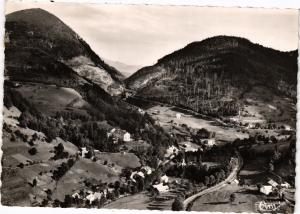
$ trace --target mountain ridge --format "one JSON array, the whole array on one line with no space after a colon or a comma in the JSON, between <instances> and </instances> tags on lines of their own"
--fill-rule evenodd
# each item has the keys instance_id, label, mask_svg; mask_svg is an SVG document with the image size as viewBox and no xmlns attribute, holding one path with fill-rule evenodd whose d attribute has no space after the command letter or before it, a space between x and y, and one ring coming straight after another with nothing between
<instances>
[{"instance_id":1,"label":"mountain ridge","mask_svg":"<svg viewBox=\"0 0 300 214\"><path fill-rule=\"evenodd\" d=\"M6 32L5 38L6 42L6 52L10 49L16 50L25 51L26 47L37 48L64 64L70 67L82 76L89 78L99 85L105 90L111 94L117 94L123 92L122 74L114 68L105 63L91 48L80 36L67 25L57 17L47 11L37 8L13 12L7 15L5 24ZM11 55L6 58L6 64L10 64L10 61L15 62L14 58ZM22 64L20 69L29 64ZM35 54L29 52L28 55Z\"/></svg>"},{"instance_id":2,"label":"mountain ridge","mask_svg":"<svg viewBox=\"0 0 300 214\"><path fill-rule=\"evenodd\" d=\"M283 52L268 48L255 44L244 38L225 36L217 36L198 42L193 42L182 48L159 59L155 65L142 68L125 80L127 87L136 91L137 95L147 98L189 108L198 112L214 116L231 115L236 115L245 102L245 94L256 93L260 90L266 90L273 96L286 96L296 101L297 67L297 51ZM261 98L261 93L256 95Z\"/></svg>"}]
</instances>

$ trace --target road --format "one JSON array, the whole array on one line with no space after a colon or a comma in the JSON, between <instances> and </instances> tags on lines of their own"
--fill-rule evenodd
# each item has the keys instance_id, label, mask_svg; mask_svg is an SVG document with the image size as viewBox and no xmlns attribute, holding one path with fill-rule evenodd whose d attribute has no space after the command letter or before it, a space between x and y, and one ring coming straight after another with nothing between
<instances>
[{"instance_id":1,"label":"road","mask_svg":"<svg viewBox=\"0 0 300 214\"><path fill-rule=\"evenodd\" d=\"M210 193L220 189L224 187L235 180L239 171L241 168L243 164L243 162L242 157L238 153L237 164L232 171L228 177L223 181L219 183L214 186L204 190L196 194L189 197L190 198L185 199L183 203L185 211L188 207L188 205L198 198L202 196Z\"/></svg>"}]
</instances>

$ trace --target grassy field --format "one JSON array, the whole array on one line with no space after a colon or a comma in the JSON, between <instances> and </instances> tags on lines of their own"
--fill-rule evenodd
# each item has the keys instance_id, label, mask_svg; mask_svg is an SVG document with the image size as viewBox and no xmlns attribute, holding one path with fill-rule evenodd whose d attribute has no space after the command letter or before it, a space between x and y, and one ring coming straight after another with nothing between
<instances>
[{"instance_id":1,"label":"grassy field","mask_svg":"<svg viewBox=\"0 0 300 214\"><path fill-rule=\"evenodd\" d=\"M61 87L57 87L54 85L50 85L34 83L28 83L23 85L17 89L22 95L26 99L33 103L39 111L52 116L56 114L57 111L61 111L67 109L65 108L72 109L78 111L90 105L87 102L83 100L82 96L77 92L74 89ZM85 110L81 110L83 112Z\"/></svg>"},{"instance_id":2,"label":"grassy field","mask_svg":"<svg viewBox=\"0 0 300 214\"><path fill-rule=\"evenodd\" d=\"M132 153L114 153L100 152L96 152L95 155L97 157L97 161L99 164L103 164L106 160L110 165L113 164L122 168L136 168L140 166L139 158L134 154Z\"/></svg>"},{"instance_id":3,"label":"grassy field","mask_svg":"<svg viewBox=\"0 0 300 214\"><path fill-rule=\"evenodd\" d=\"M255 205L255 203L265 199L263 195L254 193L255 191L248 190L234 184L230 184L220 190L213 192L201 197L194 202L191 210L193 211L226 212L257 212ZM236 193L236 199L232 205L229 201L231 193Z\"/></svg>"},{"instance_id":4,"label":"grassy field","mask_svg":"<svg viewBox=\"0 0 300 214\"><path fill-rule=\"evenodd\" d=\"M169 121L172 121L178 124L185 124L190 127L192 128L199 129L204 128L210 131L212 131L216 133L216 140L225 141L232 141L236 139L237 138L243 139L248 137L248 134L246 133L239 132L232 128L229 128L216 125L213 121L203 119L194 117L195 116L187 114L181 112L181 118L179 119L176 118L176 114L180 112L178 112L166 106L155 106L148 109L147 108L147 112L157 120L158 120L163 127L170 130L172 125Z\"/></svg>"},{"instance_id":5,"label":"grassy field","mask_svg":"<svg viewBox=\"0 0 300 214\"><path fill-rule=\"evenodd\" d=\"M256 118L264 121L270 121L275 122L281 124L288 125L294 128L296 127L296 106L294 102L289 98L282 99L282 97L277 96L268 89L264 87L257 86L250 91L244 95L248 103L248 107L246 107L250 114L255 114Z\"/></svg>"},{"instance_id":6,"label":"grassy field","mask_svg":"<svg viewBox=\"0 0 300 214\"><path fill-rule=\"evenodd\" d=\"M80 158L66 174L58 181L54 192L53 193L53 198L56 199L63 200L66 194L72 195L76 191L82 189L86 189L84 182L87 179L95 179L95 180L109 183L114 182L119 179L118 174L114 169L92 161L91 159Z\"/></svg>"}]
</instances>

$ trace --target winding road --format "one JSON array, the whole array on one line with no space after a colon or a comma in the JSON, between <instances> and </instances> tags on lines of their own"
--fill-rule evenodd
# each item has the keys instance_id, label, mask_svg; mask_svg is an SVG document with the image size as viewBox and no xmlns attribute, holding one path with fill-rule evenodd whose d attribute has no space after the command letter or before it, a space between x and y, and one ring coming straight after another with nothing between
<instances>
[{"instance_id":1,"label":"winding road","mask_svg":"<svg viewBox=\"0 0 300 214\"><path fill-rule=\"evenodd\" d=\"M184 207L184 210L188 210L187 209L189 205L190 204L198 198L202 196L210 193L220 189L224 187L235 180L237 176L237 175L241 168L243 164L243 160L239 153L238 154L237 163L228 177L223 181L219 183L214 186L204 190L200 192L185 199L183 203Z\"/></svg>"}]
</instances>

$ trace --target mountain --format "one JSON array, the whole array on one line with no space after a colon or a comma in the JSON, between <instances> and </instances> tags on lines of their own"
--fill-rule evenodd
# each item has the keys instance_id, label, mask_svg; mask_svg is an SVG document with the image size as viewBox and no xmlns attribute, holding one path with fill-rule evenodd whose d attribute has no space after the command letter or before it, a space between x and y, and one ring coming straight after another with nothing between
<instances>
[{"instance_id":1,"label":"mountain","mask_svg":"<svg viewBox=\"0 0 300 214\"><path fill-rule=\"evenodd\" d=\"M132 65L126 64L122 62L116 61L105 59L103 60L118 70L123 75L124 79L128 77L138 70L144 66L138 65Z\"/></svg>"},{"instance_id":2,"label":"mountain","mask_svg":"<svg viewBox=\"0 0 300 214\"><path fill-rule=\"evenodd\" d=\"M122 74L114 68L104 62L90 47L85 41L68 26L55 16L44 10L40 9L28 9L11 13L6 16L6 20L5 27L6 31L5 36L5 75L12 77L16 80L27 78L32 78L30 76L46 81L48 77L48 71L54 72L60 75L64 75L58 73L72 69L82 77L91 80L112 95L120 94L123 90L122 78ZM47 75L43 74L47 71Z\"/></svg>"},{"instance_id":3,"label":"mountain","mask_svg":"<svg viewBox=\"0 0 300 214\"><path fill-rule=\"evenodd\" d=\"M215 116L224 116L237 115L240 110L248 103L253 101L253 105L258 103L262 104L270 103L275 105L272 100L286 98L291 100L295 105L296 97L297 73L297 51L286 52L282 52L253 43L246 39L242 38L226 36L217 36L198 42L194 42L189 44L185 47L170 54L158 60L155 65L143 68L132 75L125 81L128 88L136 91L136 95L142 97L167 103L191 109L204 114Z\"/></svg>"}]
</instances>

